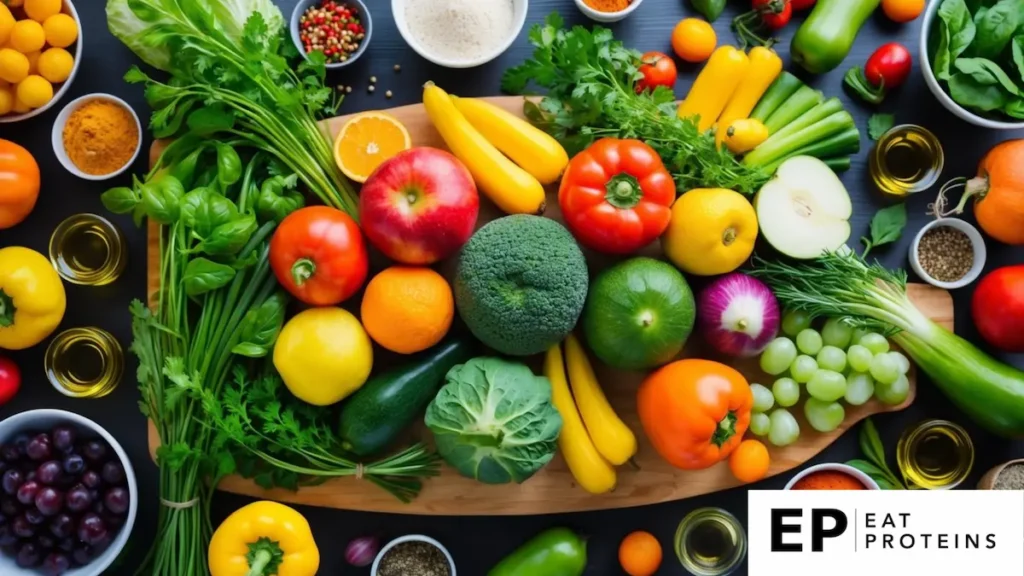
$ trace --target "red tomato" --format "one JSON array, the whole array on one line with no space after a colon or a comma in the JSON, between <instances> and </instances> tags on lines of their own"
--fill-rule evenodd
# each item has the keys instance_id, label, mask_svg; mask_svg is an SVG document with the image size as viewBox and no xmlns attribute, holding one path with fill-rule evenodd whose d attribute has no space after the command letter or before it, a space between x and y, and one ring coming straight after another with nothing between
<instances>
[{"instance_id":1,"label":"red tomato","mask_svg":"<svg viewBox=\"0 0 1024 576\"><path fill-rule=\"evenodd\" d=\"M340 303L357 292L365 281L368 271L368 256L361 233L355 221L342 211L326 206L311 206L293 212L283 220L270 241L270 263L279 283L301 302L316 306L326 306Z\"/></svg>"},{"instance_id":2,"label":"red tomato","mask_svg":"<svg viewBox=\"0 0 1024 576\"><path fill-rule=\"evenodd\" d=\"M791 0L792 9L795 11L800 11L812 8L815 4L817 0Z\"/></svg>"},{"instance_id":3,"label":"red tomato","mask_svg":"<svg viewBox=\"0 0 1024 576\"><path fill-rule=\"evenodd\" d=\"M999 268L986 275L977 286L972 301L972 314L974 322L984 339L995 347L1008 352L1024 352L1024 285L1024 264Z\"/></svg>"},{"instance_id":4,"label":"red tomato","mask_svg":"<svg viewBox=\"0 0 1024 576\"><path fill-rule=\"evenodd\" d=\"M752 6L754 10L760 13L762 21L770 30L777 30L781 29L787 25L791 19L793 8L790 0L753 0Z\"/></svg>"},{"instance_id":5,"label":"red tomato","mask_svg":"<svg viewBox=\"0 0 1024 576\"><path fill-rule=\"evenodd\" d=\"M672 58L662 52L647 52L642 55L642 63L639 70L644 76L636 85L636 90L639 94L645 90L653 90L658 86L665 86L670 89L674 87L677 77L677 68Z\"/></svg>"},{"instance_id":6,"label":"red tomato","mask_svg":"<svg viewBox=\"0 0 1024 576\"><path fill-rule=\"evenodd\" d=\"M883 86L887 89L898 87L905 82L912 69L912 57L909 51L902 45L894 42L885 44L877 49L869 58L865 66L865 75L869 82L875 86Z\"/></svg>"},{"instance_id":7,"label":"red tomato","mask_svg":"<svg viewBox=\"0 0 1024 576\"><path fill-rule=\"evenodd\" d=\"M640 249L659 237L668 225L671 215L670 208L676 196L675 182L664 166L660 157L651 147L641 141L604 138L596 142L571 160L563 176L559 191L559 202L567 227L583 246L602 252L616 254L627 254Z\"/></svg>"},{"instance_id":8,"label":"red tomato","mask_svg":"<svg viewBox=\"0 0 1024 576\"><path fill-rule=\"evenodd\" d=\"M16 364L11 360L5 357L0 357L0 405L5 404L13 398L20 388L21 380L20 370Z\"/></svg>"}]
</instances>

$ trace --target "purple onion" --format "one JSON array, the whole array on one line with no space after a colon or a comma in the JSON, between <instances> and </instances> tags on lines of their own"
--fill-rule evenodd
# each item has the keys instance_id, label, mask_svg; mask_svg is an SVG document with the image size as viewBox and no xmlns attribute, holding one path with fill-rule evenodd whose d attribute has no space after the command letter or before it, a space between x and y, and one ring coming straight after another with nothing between
<instances>
[{"instance_id":1,"label":"purple onion","mask_svg":"<svg viewBox=\"0 0 1024 576\"><path fill-rule=\"evenodd\" d=\"M746 274L735 272L721 277L710 284L700 293L697 304L697 314L698 324L705 340L716 350L730 356L751 357L761 353L777 334L780 324L780 312L777 300L766 284Z\"/></svg>"},{"instance_id":2,"label":"purple onion","mask_svg":"<svg viewBox=\"0 0 1024 576\"><path fill-rule=\"evenodd\" d=\"M345 559L351 566L362 567L368 566L371 564L381 548L379 539L371 536L357 538L349 542L345 550Z\"/></svg>"}]
</instances>

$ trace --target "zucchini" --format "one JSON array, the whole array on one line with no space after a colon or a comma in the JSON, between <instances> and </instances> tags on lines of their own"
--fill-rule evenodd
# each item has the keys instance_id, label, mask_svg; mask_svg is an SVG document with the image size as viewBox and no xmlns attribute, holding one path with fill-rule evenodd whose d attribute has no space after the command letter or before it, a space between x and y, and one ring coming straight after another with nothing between
<instances>
[{"instance_id":1,"label":"zucchini","mask_svg":"<svg viewBox=\"0 0 1024 576\"><path fill-rule=\"evenodd\" d=\"M770 143L786 137L820 121L825 119L833 114L844 110L841 101L837 98L833 97L818 104L801 115L795 120L773 134L766 140L764 144L772 145Z\"/></svg>"},{"instance_id":2,"label":"zucchini","mask_svg":"<svg viewBox=\"0 0 1024 576\"><path fill-rule=\"evenodd\" d=\"M774 161L765 168L772 172L785 160L794 156L812 156L820 159L855 154L860 150L860 133L856 126L850 126L823 139L816 141L797 149Z\"/></svg>"},{"instance_id":3,"label":"zucchini","mask_svg":"<svg viewBox=\"0 0 1024 576\"><path fill-rule=\"evenodd\" d=\"M373 377L344 403L340 416L340 436L343 449L359 456L367 456L385 449L422 412L437 393L448 371L456 365L466 362L472 357L473 348L467 340L453 339L441 343L422 353L417 361Z\"/></svg>"},{"instance_id":4,"label":"zucchini","mask_svg":"<svg viewBox=\"0 0 1024 576\"><path fill-rule=\"evenodd\" d=\"M758 120L764 123L771 114L778 108L802 86L803 82L791 73L783 71L770 86L766 92L759 101L751 113L750 117Z\"/></svg>"},{"instance_id":5,"label":"zucchini","mask_svg":"<svg viewBox=\"0 0 1024 576\"><path fill-rule=\"evenodd\" d=\"M851 156L837 156L822 159L824 163L837 173L845 172L851 168Z\"/></svg>"},{"instance_id":6,"label":"zucchini","mask_svg":"<svg viewBox=\"0 0 1024 576\"><path fill-rule=\"evenodd\" d=\"M770 134L773 134L798 118L823 100L823 93L805 85L797 90L787 101L773 112L765 122Z\"/></svg>"},{"instance_id":7,"label":"zucchini","mask_svg":"<svg viewBox=\"0 0 1024 576\"><path fill-rule=\"evenodd\" d=\"M824 140L835 134L851 128L857 130L852 116L847 111L841 111L833 114L821 121L802 129L767 146L763 144L744 157L743 163L749 166L760 166L767 167L778 161L796 154L799 150ZM834 152L826 155L834 155Z\"/></svg>"}]
</instances>

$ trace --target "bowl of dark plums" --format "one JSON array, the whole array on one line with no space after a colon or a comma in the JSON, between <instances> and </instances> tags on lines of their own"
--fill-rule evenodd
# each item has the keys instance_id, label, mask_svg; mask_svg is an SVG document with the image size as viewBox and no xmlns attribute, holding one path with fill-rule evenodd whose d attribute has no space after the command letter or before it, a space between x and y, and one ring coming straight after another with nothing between
<instances>
[{"instance_id":1,"label":"bowl of dark plums","mask_svg":"<svg viewBox=\"0 0 1024 576\"><path fill-rule=\"evenodd\" d=\"M137 486L133 469L123 449L108 432L90 419L63 410L41 409L18 413L0 421L0 574L8 576L48 575L99 576L113 563L129 537L137 513Z\"/></svg>"}]
</instances>

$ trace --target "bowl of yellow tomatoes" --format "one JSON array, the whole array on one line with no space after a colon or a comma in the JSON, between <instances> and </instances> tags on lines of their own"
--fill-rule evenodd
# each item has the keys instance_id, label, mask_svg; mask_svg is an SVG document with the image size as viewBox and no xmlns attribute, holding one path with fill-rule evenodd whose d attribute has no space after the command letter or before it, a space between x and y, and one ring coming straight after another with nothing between
<instances>
[{"instance_id":1,"label":"bowl of yellow tomatoes","mask_svg":"<svg viewBox=\"0 0 1024 576\"><path fill-rule=\"evenodd\" d=\"M66 94L78 70L82 52L81 23L78 13L70 0L0 0L0 123L16 122L37 116L48 110Z\"/></svg>"}]
</instances>

